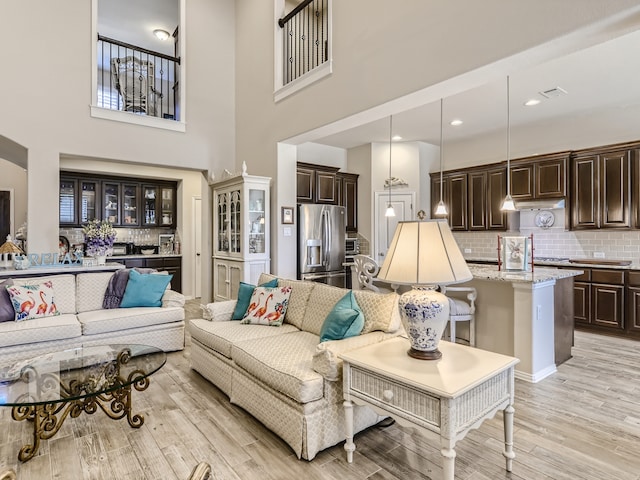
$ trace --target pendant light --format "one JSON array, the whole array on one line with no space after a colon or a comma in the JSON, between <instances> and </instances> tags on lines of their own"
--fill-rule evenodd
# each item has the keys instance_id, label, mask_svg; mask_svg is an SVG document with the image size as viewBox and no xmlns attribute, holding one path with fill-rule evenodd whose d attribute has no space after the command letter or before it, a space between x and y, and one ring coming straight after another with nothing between
<instances>
[{"instance_id":1,"label":"pendant light","mask_svg":"<svg viewBox=\"0 0 640 480\"><path fill-rule=\"evenodd\" d=\"M395 212L391 202L391 186L392 182L391 171L392 149L392 116L390 116L389 123L389 175L388 184L389 196L387 208L385 213L385 217L395 217Z\"/></svg>"},{"instance_id":2,"label":"pendant light","mask_svg":"<svg viewBox=\"0 0 640 480\"><path fill-rule=\"evenodd\" d=\"M507 182L506 180L507 191L506 196L503 201L501 208L502 211L516 211L515 205L510 193L510 89L509 76L507 76L507 174Z\"/></svg>"},{"instance_id":3,"label":"pendant light","mask_svg":"<svg viewBox=\"0 0 640 480\"><path fill-rule=\"evenodd\" d=\"M446 216L448 213L447 209L443 201L443 100L441 97L440 104L440 200L435 211L435 215L440 216Z\"/></svg>"}]
</instances>

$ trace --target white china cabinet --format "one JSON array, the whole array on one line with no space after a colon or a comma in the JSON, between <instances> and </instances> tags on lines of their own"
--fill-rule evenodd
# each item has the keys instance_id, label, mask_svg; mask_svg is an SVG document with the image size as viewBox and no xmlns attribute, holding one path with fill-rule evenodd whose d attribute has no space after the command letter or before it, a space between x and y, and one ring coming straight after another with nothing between
<instances>
[{"instance_id":1,"label":"white china cabinet","mask_svg":"<svg viewBox=\"0 0 640 480\"><path fill-rule=\"evenodd\" d=\"M270 273L270 178L243 174L225 179L212 184L213 194L213 293L214 301L236 299L240 281L256 285L261 272Z\"/></svg>"}]
</instances>

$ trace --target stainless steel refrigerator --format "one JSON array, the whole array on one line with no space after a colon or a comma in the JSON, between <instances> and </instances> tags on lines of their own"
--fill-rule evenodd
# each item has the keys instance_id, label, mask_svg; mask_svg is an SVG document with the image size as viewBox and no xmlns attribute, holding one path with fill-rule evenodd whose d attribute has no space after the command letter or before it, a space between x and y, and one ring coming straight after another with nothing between
<instances>
[{"instance_id":1,"label":"stainless steel refrigerator","mask_svg":"<svg viewBox=\"0 0 640 480\"><path fill-rule=\"evenodd\" d=\"M343 264L345 260L345 238L346 216L344 207L332 205L304 204L298 204L298 279L309 280L336 286L344 287L346 280L346 272Z\"/></svg>"}]
</instances>

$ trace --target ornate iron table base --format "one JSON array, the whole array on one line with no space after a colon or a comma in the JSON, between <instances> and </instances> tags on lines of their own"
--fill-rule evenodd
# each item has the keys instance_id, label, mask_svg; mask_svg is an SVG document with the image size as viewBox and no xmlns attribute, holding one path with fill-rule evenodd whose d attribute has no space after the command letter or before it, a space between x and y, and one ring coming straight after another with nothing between
<instances>
[{"instance_id":1,"label":"ornate iron table base","mask_svg":"<svg viewBox=\"0 0 640 480\"><path fill-rule=\"evenodd\" d=\"M82 412L93 415L99 408L111 418L117 420L126 417L131 428L140 428L144 422L144 416L140 414L133 414L131 406L131 386L138 391L142 391L149 387L149 378L140 370L133 371L125 378L120 377L120 366L128 363L131 351L123 350L114 361L106 365L97 375L93 372L81 381L74 379L65 385L57 374L39 374L33 370L22 372L28 375L36 375L36 383L41 393L49 389L58 389L65 398L33 404L16 405L12 409L12 418L17 421L25 420L33 422L33 443L22 446L18 456L19 460L24 462L30 459L37 453L41 440L49 440L59 431L67 417L77 418Z\"/></svg>"}]
</instances>

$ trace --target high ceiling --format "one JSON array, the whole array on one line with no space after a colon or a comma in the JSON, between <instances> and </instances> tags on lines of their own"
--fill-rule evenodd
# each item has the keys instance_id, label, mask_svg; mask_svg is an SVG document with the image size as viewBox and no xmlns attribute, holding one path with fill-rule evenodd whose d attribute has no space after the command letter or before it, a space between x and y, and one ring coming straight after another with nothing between
<instances>
[{"instance_id":1,"label":"high ceiling","mask_svg":"<svg viewBox=\"0 0 640 480\"><path fill-rule=\"evenodd\" d=\"M597 118L599 122L615 126L617 122L640 121L640 32L635 32L561 58L510 75L510 123L512 128L538 124L537 132L543 131L547 123L557 129L558 119L565 119L566 128L581 129L581 123ZM160 28L172 33L179 23L179 0L99 0L98 33L173 56L173 41L162 42L153 36L153 29ZM443 142L465 141L497 131L506 131L506 78L444 99L443 104ZM393 133L401 135L403 141L421 141L436 145L440 144L440 102L435 102L393 115ZM318 139L313 142L343 148L350 148L369 143L389 141L389 118L382 119ZM567 93L555 98L545 98L539 92L557 88L563 89ZM537 106L525 107L524 102L532 97L542 101ZM455 118L463 120L462 126L454 127L448 123Z\"/></svg>"},{"instance_id":2,"label":"high ceiling","mask_svg":"<svg viewBox=\"0 0 640 480\"><path fill-rule=\"evenodd\" d=\"M635 32L556 60L510 75L510 127L546 123L552 118L557 125L557 120L564 117L572 128L580 128L580 123L597 117L600 122L617 122L635 119L635 125L640 124L640 61L640 32ZM506 131L507 119L507 78L448 98L443 99L443 136L445 143L467 140L499 130ZM402 136L402 141L420 141L440 145L440 102L435 102L393 115L393 133ZM343 148L350 148L369 143L389 141L389 118L385 118L315 140L313 142ZM559 87L567 93L555 98L546 98L539 93ZM537 106L525 107L523 103L532 97L541 101ZM464 120L462 125L454 127L448 123L454 119Z\"/></svg>"},{"instance_id":3,"label":"high ceiling","mask_svg":"<svg viewBox=\"0 0 640 480\"><path fill-rule=\"evenodd\" d=\"M174 44L171 39L162 41L153 35L153 29L163 29L171 35L179 24L179 0L98 0L98 34L168 55L174 55Z\"/></svg>"}]
</instances>

